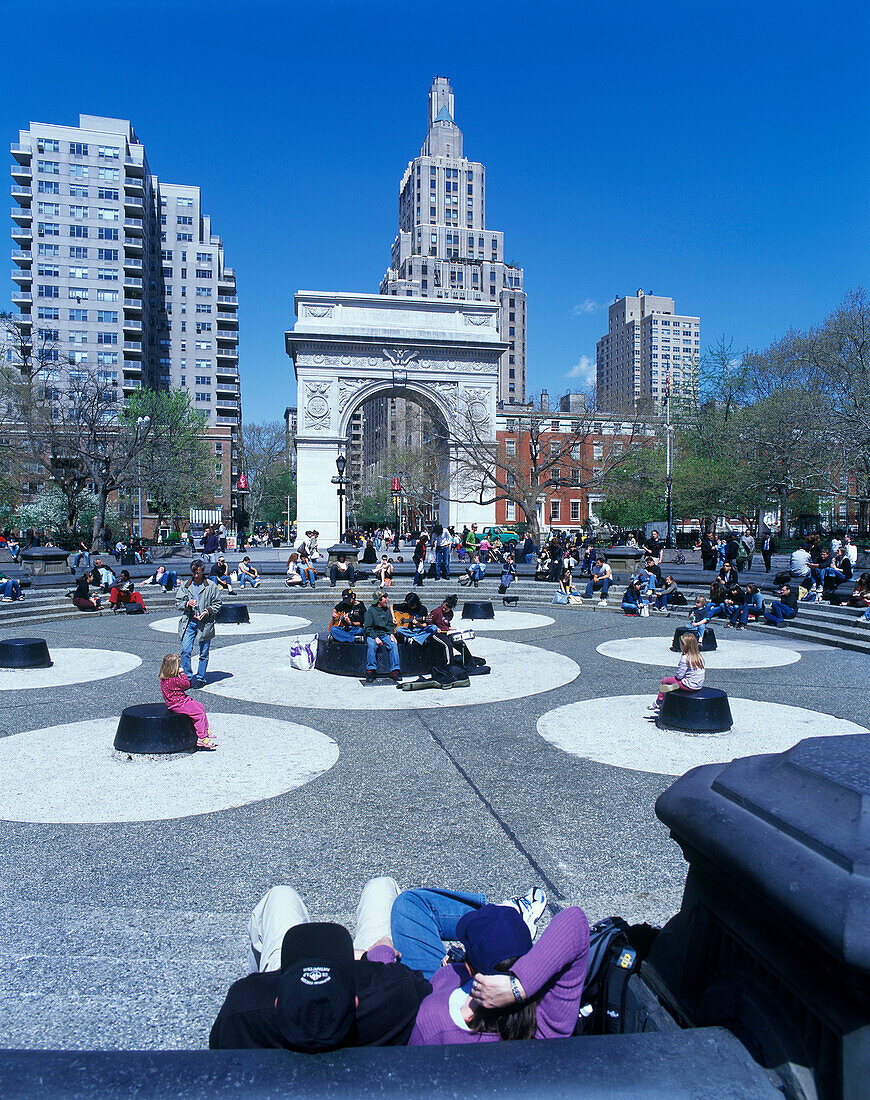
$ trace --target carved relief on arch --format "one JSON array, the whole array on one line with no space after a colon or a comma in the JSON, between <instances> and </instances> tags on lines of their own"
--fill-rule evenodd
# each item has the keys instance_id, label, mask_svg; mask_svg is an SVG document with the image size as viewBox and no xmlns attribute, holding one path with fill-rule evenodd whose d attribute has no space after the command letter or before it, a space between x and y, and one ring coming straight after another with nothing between
<instances>
[{"instance_id":1,"label":"carved relief on arch","mask_svg":"<svg viewBox=\"0 0 870 1100\"><path fill-rule=\"evenodd\" d=\"M323 305L303 304L303 315L315 318L323 318L332 317L334 312L334 305L328 304Z\"/></svg>"},{"instance_id":2,"label":"carved relief on arch","mask_svg":"<svg viewBox=\"0 0 870 1100\"><path fill-rule=\"evenodd\" d=\"M331 409L328 395L330 387L330 382L309 382L306 386L305 423L306 429L317 430L323 430L328 427Z\"/></svg>"},{"instance_id":3,"label":"carved relief on arch","mask_svg":"<svg viewBox=\"0 0 870 1100\"><path fill-rule=\"evenodd\" d=\"M401 349L384 347L384 357L393 365L399 367L404 367L417 360L419 354L412 349Z\"/></svg>"},{"instance_id":4,"label":"carved relief on arch","mask_svg":"<svg viewBox=\"0 0 870 1100\"><path fill-rule=\"evenodd\" d=\"M343 412L348 403L357 392L371 380L362 378L356 379L351 379L341 378L338 383L339 389L339 395L338 406L339 412Z\"/></svg>"}]
</instances>

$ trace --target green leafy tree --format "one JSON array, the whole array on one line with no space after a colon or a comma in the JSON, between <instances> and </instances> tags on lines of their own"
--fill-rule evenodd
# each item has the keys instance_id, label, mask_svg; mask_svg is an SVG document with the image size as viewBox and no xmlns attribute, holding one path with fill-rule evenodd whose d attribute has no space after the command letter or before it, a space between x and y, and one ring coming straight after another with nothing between
<instances>
[{"instance_id":1,"label":"green leafy tree","mask_svg":"<svg viewBox=\"0 0 870 1100\"><path fill-rule=\"evenodd\" d=\"M294 521L296 514L296 481L292 473L281 462L277 462L264 476L258 514L258 519L264 522L283 525L287 518L288 498L290 503L290 522Z\"/></svg>"}]
</instances>

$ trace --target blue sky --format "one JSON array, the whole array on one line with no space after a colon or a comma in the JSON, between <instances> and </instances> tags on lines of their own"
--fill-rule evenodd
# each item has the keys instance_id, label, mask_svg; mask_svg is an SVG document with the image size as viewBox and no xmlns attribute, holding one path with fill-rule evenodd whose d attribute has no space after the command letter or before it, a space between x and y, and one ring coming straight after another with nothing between
<instances>
[{"instance_id":1,"label":"blue sky","mask_svg":"<svg viewBox=\"0 0 870 1100\"><path fill-rule=\"evenodd\" d=\"M765 345L791 327L807 327L830 313L848 289L866 281L870 233L867 50L870 10L865 3L764 2L631 4L475 2L351 2L347 0L174 0L78 2L0 0L5 59L0 69L0 116L6 145L31 120L76 124L79 112L131 118L154 170L165 181L198 184L239 282L243 407L246 420L277 419L296 394L282 333L293 324L293 294L298 288L376 292L396 230L398 182L425 135L427 90L434 74L450 76L467 155L487 165L487 225L505 231L505 257L524 266L528 297L528 387L557 395L586 382L613 297L643 289L675 297L679 312L701 315L704 345L724 334L739 347ZM10 308L10 283L0 302Z\"/></svg>"}]
</instances>

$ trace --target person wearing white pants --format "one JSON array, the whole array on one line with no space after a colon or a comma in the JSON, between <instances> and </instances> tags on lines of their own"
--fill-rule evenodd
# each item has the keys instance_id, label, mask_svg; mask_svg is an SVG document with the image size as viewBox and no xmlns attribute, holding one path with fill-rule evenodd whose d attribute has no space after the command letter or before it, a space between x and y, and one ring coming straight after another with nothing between
<instances>
[{"instance_id":1,"label":"person wearing white pants","mask_svg":"<svg viewBox=\"0 0 870 1100\"><path fill-rule=\"evenodd\" d=\"M399 962L390 934L391 909L400 889L392 878L380 876L365 884L356 912L356 936L352 942L348 931L336 923L312 921L307 905L291 886L274 886L257 905L249 921L251 973L232 984L209 1035L211 1049L252 1049L283 1048L309 1053L347 1046L401 1045L407 1043L420 1005L433 987L422 975Z\"/></svg>"},{"instance_id":2,"label":"person wearing white pants","mask_svg":"<svg viewBox=\"0 0 870 1100\"><path fill-rule=\"evenodd\" d=\"M292 927L311 922L311 915L299 893L292 886L280 885L271 888L256 906L249 921L250 949L249 960L251 972L278 971L281 967L281 950L286 932ZM379 945L391 946L391 912L393 903L401 890L393 878L380 876L368 880L362 891L356 912L354 948L357 959L369 949Z\"/></svg>"}]
</instances>

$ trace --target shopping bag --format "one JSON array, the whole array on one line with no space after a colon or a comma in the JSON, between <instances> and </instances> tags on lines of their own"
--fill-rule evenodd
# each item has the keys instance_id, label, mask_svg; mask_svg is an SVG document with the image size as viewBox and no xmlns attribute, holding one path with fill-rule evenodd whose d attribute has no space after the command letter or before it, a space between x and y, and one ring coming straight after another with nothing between
<instances>
[{"instance_id":1,"label":"shopping bag","mask_svg":"<svg viewBox=\"0 0 870 1100\"><path fill-rule=\"evenodd\" d=\"M317 635L307 636L300 635L291 638L290 655L291 667L298 670L307 671L313 669L317 654Z\"/></svg>"}]
</instances>

